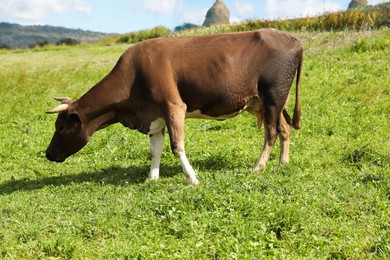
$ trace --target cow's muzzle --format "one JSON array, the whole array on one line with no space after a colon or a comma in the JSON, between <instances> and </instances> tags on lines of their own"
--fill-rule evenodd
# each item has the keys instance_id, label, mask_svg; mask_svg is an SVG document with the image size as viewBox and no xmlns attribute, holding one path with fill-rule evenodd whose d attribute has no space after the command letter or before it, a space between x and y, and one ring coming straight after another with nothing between
<instances>
[{"instance_id":1,"label":"cow's muzzle","mask_svg":"<svg viewBox=\"0 0 390 260\"><path fill-rule=\"evenodd\" d=\"M55 155L52 151L48 149L46 152L46 158L51 161L53 161L59 163L64 162L66 158L62 156Z\"/></svg>"}]
</instances>

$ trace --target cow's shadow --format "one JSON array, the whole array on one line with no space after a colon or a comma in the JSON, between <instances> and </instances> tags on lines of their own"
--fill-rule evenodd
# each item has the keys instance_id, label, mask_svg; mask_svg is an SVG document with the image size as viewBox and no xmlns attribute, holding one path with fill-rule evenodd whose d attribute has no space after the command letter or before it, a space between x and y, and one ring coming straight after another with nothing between
<instances>
[{"instance_id":1,"label":"cow's shadow","mask_svg":"<svg viewBox=\"0 0 390 260\"><path fill-rule=\"evenodd\" d=\"M18 191L28 191L41 189L48 186L61 186L79 183L94 183L102 185L121 185L138 184L146 181L147 175L150 167L146 165L144 166L138 166L124 167L116 166L100 169L94 171L69 174L58 176L43 177L32 180L28 179L12 180L0 184L0 195L12 193ZM165 172L161 174L161 178L167 177L171 177L180 171L180 167L176 167L162 166L160 170Z\"/></svg>"},{"instance_id":2,"label":"cow's shadow","mask_svg":"<svg viewBox=\"0 0 390 260\"><path fill-rule=\"evenodd\" d=\"M88 172L86 171L79 173L56 176L43 177L32 180L28 179L10 180L0 184L0 195L9 194L18 191L27 191L38 190L43 188L52 186L52 187L68 185L79 183L94 183L104 185L110 184L113 185L124 185L139 184L145 182L150 168L149 163L142 166L123 167L117 166L110 167ZM183 174L179 161L177 165L171 166L162 164L160 170L160 178L171 178L179 174ZM215 159L211 156L204 160L194 161L194 163L199 169L218 170L223 168L223 164L215 164Z\"/></svg>"}]
</instances>

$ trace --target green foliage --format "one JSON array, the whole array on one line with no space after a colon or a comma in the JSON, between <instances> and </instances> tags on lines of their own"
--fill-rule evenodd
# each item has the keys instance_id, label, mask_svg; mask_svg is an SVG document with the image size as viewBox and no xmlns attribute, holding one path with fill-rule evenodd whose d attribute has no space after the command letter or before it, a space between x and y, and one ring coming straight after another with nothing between
<instances>
[{"instance_id":1,"label":"green foliage","mask_svg":"<svg viewBox=\"0 0 390 260\"><path fill-rule=\"evenodd\" d=\"M185 23L183 24L175 27L174 32L179 32L185 30L193 29L199 27L195 24L189 23Z\"/></svg>"},{"instance_id":2,"label":"green foliage","mask_svg":"<svg viewBox=\"0 0 390 260\"><path fill-rule=\"evenodd\" d=\"M11 49L9 45L5 44L1 44L0 47L0 49Z\"/></svg>"},{"instance_id":3,"label":"green foliage","mask_svg":"<svg viewBox=\"0 0 390 260\"><path fill-rule=\"evenodd\" d=\"M186 120L186 150L190 161L198 173L201 184L197 187L187 186L179 163L170 150L168 138L164 147L161 170L161 179L155 182L145 182L150 165L148 137L118 125L97 132L85 148L60 165L45 160L45 151L54 130L55 116L43 113L57 104L52 96L69 96L75 100L107 74L127 46L118 44L113 46L86 45L74 46L50 46L35 50L0 50L0 104L0 259L256 259L268 258L283 259L390 259L390 131L390 84L390 50L387 46L390 33L388 29L366 31L314 32L303 31L295 33L304 46L305 53L300 92L302 105L302 130L292 132L290 165L278 165L279 144L275 147L266 170L255 174L250 169L260 153L264 131L257 129L256 119L247 113L227 121ZM355 50L356 45L366 45L364 51ZM294 103L290 100L287 110L291 111ZM356 43L363 38L365 43Z\"/></svg>"},{"instance_id":4,"label":"green foliage","mask_svg":"<svg viewBox=\"0 0 390 260\"><path fill-rule=\"evenodd\" d=\"M41 48L46 46L49 45L49 42L45 40L43 41L38 41L35 43L29 46L31 48Z\"/></svg>"},{"instance_id":5,"label":"green foliage","mask_svg":"<svg viewBox=\"0 0 390 260\"><path fill-rule=\"evenodd\" d=\"M389 36L379 39L372 39L362 38L355 40L352 46L351 50L358 53L369 51L373 51L377 50L378 51L387 49L385 48L390 48L390 35L387 35Z\"/></svg>"},{"instance_id":6,"label":"green foliage","mask_svg":"<svg viewBox=\"0 0 390 260\"><path fill-rule=\"evenodd\" d=\"M369 10L350 10L343 12L337 12L324 14L319 16L284 20L252 20L242 23L237 24L216 26L211 28L204 28L184 31L178 34L181 36L186 35L197 35L218 33L242 31L248 31L263 28L273 28L288 31L309 31L313 32L334 31L342 31L347 29L352 30L362 30L375 29L383 27L390 27L390 8L385 7L380 9L373 8Z\"/></svg>"},{"instance_id":7,"label":"green foliage","mask_svg":"<svg viewBox=\"0 0 390 260\"><path fill-rule=\"evenodd\" d=\"M170 35L171 33L170 29L167 28L162 26L159 26L149 30L142 30L137 32L133 32L119 36L119 38L116 43L135 43L140 42L144 40L161 37L166 37Z\"/></svg>"},{"instance_id":8,"label":"green foliage","mask_svg":"<svg viewBox=\"0 0 390 260\"><path fill-rule=\"evenodd\" d=\"M70 38L63 38L56 42L56 45L65 45L72 46L80 44L81 43L77 40Z\"/></svg>"},{"instance_id":9,"label":"green foliage","mask_svg":"<svg viewBox=\"0 0 390 260\"><path fill-rule=\"evenodd\" d=\"M220 33L255 30L262 28L273 28L288 31L298 31L321 32L327 31L362 30L377 29L383 27L390 27L390 8L389 4L385 3L380 5L367 7L367 9L350 10L342 12L328 13L322 15L311 17L291 19L285 20L281 19L275 20L250 20L242 23L218 25L209 27L198 27L191 25L184 25L175 29L175 36L181 36L202 35ZM126 34L105 37L98 42L108 45L118 43L136 43L148 39L160 37L166 37L173 34L168 28L162 27L157 27L150 30L143 30Z\"/></svg>"}]
</instances>

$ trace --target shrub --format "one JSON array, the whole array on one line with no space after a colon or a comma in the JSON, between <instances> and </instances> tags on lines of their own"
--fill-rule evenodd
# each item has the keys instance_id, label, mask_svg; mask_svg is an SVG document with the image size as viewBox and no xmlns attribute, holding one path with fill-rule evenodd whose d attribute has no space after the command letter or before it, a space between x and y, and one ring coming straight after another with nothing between
<instances>
[{"instance_id":1,"label":"shrub","mask_svg":"<svg viewBox=\"0 0 390 260\"><path fill-rule=\"evenodd\" d=\"M6 44L1 44L0 47L0 49L11 49L10 46L9 46Z\"/></svg>"},{"instance_id":2,"label":"shrub","mask_svg":"<svg viewBox=\"0 0 390 260\"><path fill-rule=\"evenodd\" d=\"M161 37L166 37L170 35L171 33L170 29L167 28L162 26L158 26L150 30L143 30L135 32L130 32L132 33L122 35L117 41L117 43L136 43L144 40Z\"/></svg>"},{"instance_id":3,"label":"shrub","mask_svg":"<svg viewBox=\"0 0 390 260\"><path fill-rule=\"evenodd\" d=\"M50 44L49 43L47 40L42 40L44 41L37 41L33 44L32 44L28 47L33 48L41 48L46 46Z\"/></svg>"},{"instance_id":4,"label":"shrub","mask_svg":"<svg viewBox=\"0 0 390 260\"><path fill-rule=\"evenodd\" d=\"M355 52L359 53L367 51L367 40L364 38L360 39L358 39L353 43L352 50Z\"/></svg>"},{"instance_id":5,"label":"shrub","mask_svg":"<svg viewBox=\"0 0 390 260\"><path fill-rule=\"evenodd\" d=\"M290 31L298 31L302 30L309 31L339 31L347 29L354 30L364 30L390 26L390 8L384 5L384 8L378 9L372 9L367 11L363 10L350 10L342 12L328 13L319 16L293 19L283 20L252 20L237 24L230 25L223 25L211 27L209 30L201 29L197 29L184 31L178 34L181 35L197 35L206 34L227 32L246 31L269 27L281 30Z\"/></svg>"},{"instance_id":6,"label":"shrub","mask_svg":"<svg viewBox=\"0 0 390 260\"><path fill-rule=\"evenodd\" d=\"M124 35L120 36L120 37L117 41L117 43L128 43L130 38L129 35Z\"/></svg>"},{"instance_id":7,"label":"shrub","mask_svg":"<svg viewBox=\"0 0 390 260\"><path fill-rule=\"evenodd\" d=\"M192 29L198 27L196 24L188 23L184 23L183 25L177 26L174 28L174 32L179 32L185 30Z\"/></svg>"},{"instance_id":8,"label":"shrub","mask_svg":"<svg viewBox=\"0 0 390 260\"><path fill-rule=\"evenodd\" d=\"M56 45L66 45L71 46L78 45L80 42L74 39L70 38L63 38L56 42Z\"/></svg>"},{"instance_id":9,"label":"shrub","mask_svg":"<svg viewBox=\"0 0 390 260\"><path fill-rule=\"evenodd\" d=\"M390 37L386 37L386 38L377 39L373 40L368 40L365 38L358 39L353 42L351 49L352 52L360 53L368 51L379 51L384 50L390 48Z\"/></svg>"},{"instance_id":10,"label":"shrub","mask_svg":"<svg viewBox=\"0 0 390 260\"><path fill-rule=\"evenodd\" d=\"M374 29L384 27L390 27L390 4L384 4L375 6L368 10L350 10L342 12L328 13L318 16L284 20L249 20L242 23L217 25L201 28L197 27L180 31L175 34L177 36L182 36L203 35L230 32L248 31L263 28L273 28L288 31L319 31L317 32L326 31L359 30ZM106 41L120 43L136 43L148 39L160 37L167 37L173 33L168 28L159 26L149 30L143 30L126 34L112 38L105 38Z\"/></svg>"}]
</instances>

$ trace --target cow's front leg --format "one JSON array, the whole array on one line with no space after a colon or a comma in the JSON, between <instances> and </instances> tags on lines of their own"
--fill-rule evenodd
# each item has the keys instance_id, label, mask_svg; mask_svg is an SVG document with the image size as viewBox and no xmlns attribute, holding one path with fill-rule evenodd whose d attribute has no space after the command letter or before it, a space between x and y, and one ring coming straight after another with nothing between
<instances>
[{"instance_id":1,"label":"cow's front leg","mask_svg":"<svg viewBox=\"0 0 390 260\"><path fill-rule=\"evenodd\" d=\"M151 162L151 166L148 178L147 180L157 180L159 177L159 173L161 154L162 156L163 147L164 135L165 129L162 129L162 130L154 134L150 135L150 144Z\"/></svg>"},{"instance_id":2,"label":"cow's front leg","mask_svg":"<svg viewBox=\"0 0 390 260\"><path fill-rule=\"evenodd\" d=\"M175 104L170 104L167 109L166 122L170 137L171 149L174 154L180 161L183 168L184 173L189 184L194 185L200 184L196 177L196 174L189 162L186 156L184 145L184 125L186 109L186 104L179 105Z\"/></svg>"}]
</instances>

